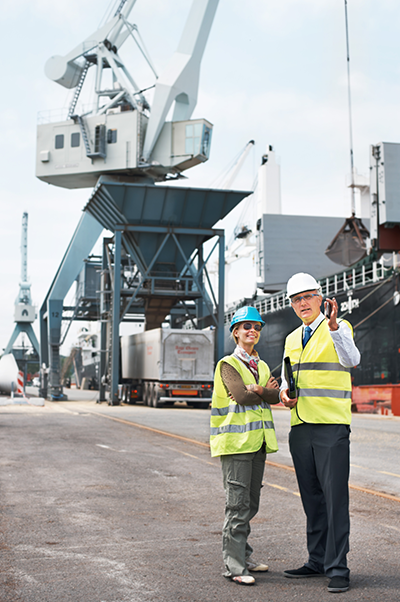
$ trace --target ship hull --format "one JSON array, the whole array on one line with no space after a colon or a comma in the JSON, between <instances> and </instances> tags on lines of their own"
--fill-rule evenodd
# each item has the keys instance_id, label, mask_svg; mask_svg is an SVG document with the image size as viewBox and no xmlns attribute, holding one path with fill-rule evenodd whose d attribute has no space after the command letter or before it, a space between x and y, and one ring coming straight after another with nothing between
<instances>
[{"instance_id":1,"label":"ship hull","mask_svg":"<svg viewBox=\"0 0 400 602\"><path fill-rule=\"evenodd\" d=\"M335 295L339 306L339 316L349 321L354 329L355 342L361 353L361 364L352 370L353 385L400 383L400 303L398 303L399 276L395 274L386 280L352 290L350 296L348 292ZM256 348L261 358L266 361L275 376L280 376L285 337L301 323L290 307L286 308L262 315L266 323L261 333L260 340ZM229 336L229 324L225 324L225 353L232 353L234 346L233 340ZM349 303L351 307L351 314L349 310Z\"/></svg>"}]
</instances>

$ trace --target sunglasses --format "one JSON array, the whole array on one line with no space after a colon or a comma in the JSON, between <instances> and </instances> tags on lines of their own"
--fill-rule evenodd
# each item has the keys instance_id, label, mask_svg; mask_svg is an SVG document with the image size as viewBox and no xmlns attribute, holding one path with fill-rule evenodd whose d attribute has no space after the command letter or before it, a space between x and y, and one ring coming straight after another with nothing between
<instances>
[{"instance_id":1,"label":"sunglasses","mask_svg":"<svg viewBox=\"0 0 400 602\"><path fill-rule=\"evenodd\" d=\"M244 322L242 325L244 330L249 330L253 329L259 332L263 329L262 328L261 324L255 323L257 324L253 324L249 322Z\"/></svg>"},{"instance_id":2,"label":"sunglasses","mask_svg":"<svg viewBox=\"0 0 400 602\"><path fill-rule=\"evenodd\" d=\"M317 297L320 295L318 294L307 294L303 295L300 295L293 299L291 299L291 303L294 305L298 305L303 299L307 302L309 302L313 297Z\"/></svg>"}]
</instances>

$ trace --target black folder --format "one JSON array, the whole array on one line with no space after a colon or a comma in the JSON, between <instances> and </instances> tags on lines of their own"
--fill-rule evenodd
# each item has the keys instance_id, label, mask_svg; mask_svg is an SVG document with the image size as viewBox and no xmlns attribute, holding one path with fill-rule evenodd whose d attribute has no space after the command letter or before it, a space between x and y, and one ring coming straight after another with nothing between
<instances>
[{"instance_id":1,"label":"black folder","mask_svg":"<svg viewBox=\"0 0 400 602\"><path fill-rule=\"evenodd\" d=\"M290 358L288 356L284 358L284 364L285 376L288 386L289 391L288 396L291 400L297 397L297 392L296 385L293 374Z\"/></svg>"}]
</instances>

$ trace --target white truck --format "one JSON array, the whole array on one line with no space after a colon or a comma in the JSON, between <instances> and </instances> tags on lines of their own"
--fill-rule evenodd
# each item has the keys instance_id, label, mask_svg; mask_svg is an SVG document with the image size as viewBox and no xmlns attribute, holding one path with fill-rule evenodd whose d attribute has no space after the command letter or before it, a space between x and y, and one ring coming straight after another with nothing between
<instances>
[{"instance_id":1,"label":"white truck","mask_svg":"<svg viewBox=\"0 0 400 602\"><path fill-rule=\"evenodd\" d=\"M142 400L145 405L156 407L167 405L173 405L175 401L185 401L188 406L207 409L211 401L214 366L214 330L190 330L158 328L141 333L121 337L121 370L122 382L119 387L119 395L122 402L133 403Z\"/></svg>"}]
</instances>

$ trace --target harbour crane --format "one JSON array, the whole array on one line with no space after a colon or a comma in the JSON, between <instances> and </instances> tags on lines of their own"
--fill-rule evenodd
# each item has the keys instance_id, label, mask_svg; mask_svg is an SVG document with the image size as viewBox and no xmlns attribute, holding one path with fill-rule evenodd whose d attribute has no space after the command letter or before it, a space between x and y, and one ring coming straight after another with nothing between
<instances>
[{"instance_id":1,"label":"harbour crane","mask_svg":"<svg viewBox=\"0 0 400 602\"><path fill-rule=\"evenodd\" d=\"M137 0L121 0L115 14L103 25L65 55L50 57L44 68L48 78L67 89L75 89L66 117L62 121L38 124L36 172L38 178L54 185L69 188L94 187L100 175L106 174L144 181L157 182L181 177L182 172L207 160L209 156L212 128L212 124L204 119L189 120L197 103L198 85L201 61L219 0L194 0L183 34L177 49L162 73L158 74L136 26L127 21ZM139 85L124 63L119 51L128 38L133 39L146 61L155 79L154 96L151 107ZM95 69L94 85L91 89L96 99L93 108L84 112L78 112L78 102L85 86L89 90L88 71ZM172 121L166 122L167 113L174 104ZM46 121L46 116L42 115L40 121Z\"/></svg>"},{"instance_id":2,"label":"harbour crane","mask_svg":"<svg viewBox=\"0 0 400 602\"><path fill-rule=\"evenodd\" d=\"M249 193L244 191L196 189L159 185L164 181L182 178L184 171L208 160L213 125L204 118L191 119L197 100L201 61L219 0L193 0L178 47L163 71L158 75L136 27L127 20L137 0L121 0L113 16L66 55L51 57L46 65L46 75L61 86L75 90L66 118L52 123L39 123L37 131L36 176L44 182L67 188L95 187L40 311L41 363L49 367L50 396L54 399L62 399L60 360L61 330L65 297L104 228L114 233L110 243L103 242L103 272L111 273L112 301L102 313L102 358L108 357L104 370L112 376L110 397L113 404L117 395L119 340L119 323L130 310L145 314L147 328L159 326L171 309L186 309L185 301L194 302L200 325L207 311L218 330L217 347L219 356L223 355L223 264L221 268L218 293L211 301L203 281L207 259L203 259L203 242L216 236L222 257L224 233L212 227ZM152 105L122 60L119 49L129 37L133 37L155 77ZM89 88L88 72L92 67L95 71L94 83L95 105L90 111L77 110L83 87ZM130 255L136 271L130 289L121 291L121 261ZM166 122L171 109L172 119Z\"/></svg>"},{"instance_id":3,"label":"harbour crane","mask_svg":"<svg viewBox=\"0 0 400 602\"><path fill-rule=\"evenodd\" d=\"M28 280L27 269L27 244L28 222L28 213L24 212L22 218L21 249L21 276L19 292L15 302L14 316L15 324L14 330L5 349L4 354L10 353L16 340L20 334L25 333L30 341L35 352L39 357L39 345L35 334L32 325L36 318L36 309L32 302L31 293L31 285Z\"/></svg>"}]
</instances>

